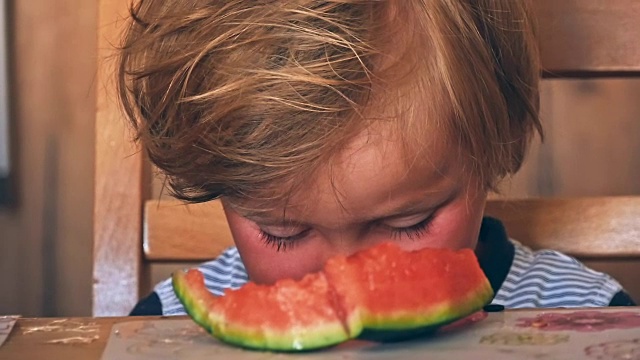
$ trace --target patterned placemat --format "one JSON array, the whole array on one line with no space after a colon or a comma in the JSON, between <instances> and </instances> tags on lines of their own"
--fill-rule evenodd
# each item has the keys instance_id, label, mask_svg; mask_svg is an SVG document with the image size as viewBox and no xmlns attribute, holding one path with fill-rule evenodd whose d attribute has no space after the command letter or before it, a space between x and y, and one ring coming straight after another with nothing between
<instances>
[{"instance_id":1,"label":"patterned placemat","mask_svg":"<svg viewBox=\"0 0 640 360\"><path fill-rule=\"evenodd\" d=\"M602 308L593 310L511 311L492 313L480 313L470 320L435 335L396 343L379 343L360 341L350 341L335 347L319 351L292 354L261 352L240 349L220 342L211 337L190 320L161 320L124 322L114 326L101 360L177 359L194 360L217 358L249 360L260 359L371 359L394 358L400 359L421 358L428 353L428 359L515 359L572 359L576 358L605 360L612 359L640 359L640 310L636 308Z\"/></svg>"}]
</instances>

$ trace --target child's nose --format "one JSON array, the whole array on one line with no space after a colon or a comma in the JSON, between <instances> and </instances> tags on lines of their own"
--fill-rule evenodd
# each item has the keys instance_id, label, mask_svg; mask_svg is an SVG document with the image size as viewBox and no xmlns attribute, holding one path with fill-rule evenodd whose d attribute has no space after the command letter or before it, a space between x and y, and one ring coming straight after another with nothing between
<instances>
[{"instance_id":1,"label":"child's nose","mask_svg":"<svg viewBox=\"0 0 640 360\"><path fill-rule=\"evenodd\" d=\"M353 232L341 232L343 233L332 234L333 236L327 236L326 238L324 250L325 255L324 257L326 262L330 257L338 255L348 256L352 254L386 241L393 241L393 239L376 236L372 237L365 233Z\"/></svg>"}]
</instances>

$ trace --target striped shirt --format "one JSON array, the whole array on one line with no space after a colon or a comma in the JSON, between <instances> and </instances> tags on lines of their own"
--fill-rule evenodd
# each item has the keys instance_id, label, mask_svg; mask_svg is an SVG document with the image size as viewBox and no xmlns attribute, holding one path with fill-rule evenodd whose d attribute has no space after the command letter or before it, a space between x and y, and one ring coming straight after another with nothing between
<instances>
[{"instance_id":1,"label":"striped shirt","mask_svg":"<svg viewBox=\"0 0 640 360\"><path fill-rule=\"evenodd\" d=\"M615 295L622 290L622 286L608 275L591 270L575 259L555 251L548 250L534 251L513 240L508 240L514 249L512 262L504 280L496 293L493 303L503 305L507 308L582 307L597 307L608 306ZM204 273L206 287L215 295L222 295L226 288L237 289L248 281L248 276L237 249L233 247L223 252L221 256L214 260L200 265L198 269ZM156 285L154 290L160 299L163 315L185 315L185 310L173 291L170 278Z\"/></svg>"},{"instance_id":2,"label":"striped shirt","mask_svg":"<svg viewBox=\"0 0 640 360\"><path fill-rule=\"evenodd\" d=\"M549 250L533 251L515 241L509 240L514 244L515 252L511 267L502 285L495 295L493 303L503 305L507 308L537 308L572 307L597 307L608 306L615 295L622 290L622 286L615 280L607 275L588 268L576 259L555 251Z\"/></svg>"},{"instance_id":3,"label":"striped shirt","mask_svg":"<svg viewBox=\"0 0 640 360\"><path fill-rule=\"evenodd\" d=\"M237 289L244 285L248 280L248 276L243 263L236 247L232 247L225 250L219 257L212 261L201 264L198 269L204 274L205 284L209 291L216 295L223 295L225 289ZM161 282L155 286L154 291L158 296L161 302L163 315L185 315L186 313L182 305L173 290L171 278Z\"/></svg>"}]
</instances>

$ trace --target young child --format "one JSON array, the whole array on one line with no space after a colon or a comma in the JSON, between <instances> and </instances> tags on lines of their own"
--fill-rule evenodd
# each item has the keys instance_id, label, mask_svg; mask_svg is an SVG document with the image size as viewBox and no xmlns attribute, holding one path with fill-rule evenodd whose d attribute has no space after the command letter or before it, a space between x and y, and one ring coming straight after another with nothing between
<instances>
[{"instance_id":1,"label":"young child","mask_svg":"<svg viewBox=\"0 0 640 360\"><path fill-rule=\"evenodd\" d=\"M407 250L425 247L473 248L496 293L493 303L512 308L630 305L634 303L613 278L589 269L574 259L554 251L533 251L509 239L499 221L482 217L488 192L504 177L519 170L532 135L542 132L538 116L538 89L539 67L533 21L525 2L509 0L403 0L266 1L143 0L132 9L132 23L125 36L119 60L120 99L142 145L152 162L165 173L174 196L192 203L221 198L236 245L218 258L200 266L210 291L221 295L226 288L238 288L249 280L267 285L283 278L300 278L306 273L319 270L330 256L350 253L383 241L394 241ZM185 314L168 281L158 284L152 294L137 305L132 314Z\"/></svg>"}]
</instances>

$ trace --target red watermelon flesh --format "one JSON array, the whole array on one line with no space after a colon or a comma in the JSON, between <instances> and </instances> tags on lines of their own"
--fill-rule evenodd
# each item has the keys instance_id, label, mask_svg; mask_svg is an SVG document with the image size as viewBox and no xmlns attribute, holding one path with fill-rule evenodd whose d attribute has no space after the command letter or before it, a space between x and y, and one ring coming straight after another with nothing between
<instances>
[{"instance_id":1,"label":"red watermelon flesh","mask_svg":"<svg viewBox=\"0 0 640 360\"><path fill-rule=\"evenodd\" d=\"M287 351L310 350L330 346L356 337L379 340L396 340L434 329L475 312L491 300L493 292L472 250L424 249L407 253L392 243L385 243L347 257L337 256L328 261L322 272L310 274L298 281L288 279L279 281L271 286L257 285L250 282L238 290L227 290L222 297L214 296L205 288L203 275L197 270L175 273L173 277L174 289L191 317L218 339L233 344L253 349Z\"/></svg>"},{"instance_id":2,"label":"red watermelon flesh","mask_svg":"<svg viewBox=\"0 0 640 360\"><path fill-rule=\"evenodd\" d=\"M280 281L272 286L257 285L250 282L238 290L228 290L222 298L209 293L204 284L204 277L200 271L192 269L186 273L180 272L175 273L173 279L174 288L190 316L216 338L226 342L249 348L289 351L312 349L334 345L353 337L345 326L341 305L333 298L334 294L322 273L309 274L298 282L288 279Z\"/></svg>"},{"instance_id":3,"label":"red watermelon flesh","mask_svg":"<svg viewBox=\"0 0 640 360\"><path fill-rule=\"evenodd\" d=\"M356 306L364 331L359 337L377 340L390 340L406 338L416 333L426 332L465 316L483 307L493 297L493 292L488 281L478 264L475 255L472 250L424 249L419 251L405 252L393 244L387 243L353 255L347 258L339 257L329 260L324 271L336 292L347 295Z\"/></svg>"}]
</instances>

